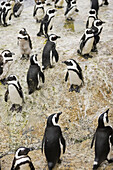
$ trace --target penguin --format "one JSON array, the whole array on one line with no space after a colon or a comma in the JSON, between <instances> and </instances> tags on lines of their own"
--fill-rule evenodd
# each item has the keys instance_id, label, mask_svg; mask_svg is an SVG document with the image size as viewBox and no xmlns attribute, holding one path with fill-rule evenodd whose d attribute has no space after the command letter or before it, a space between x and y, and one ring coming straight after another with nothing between
<instances>
[{"instance_id":1,"label":"penguin","mask_svg":"<svg viewBox=\"0 0 113 170\"><path fill-rule=\"evenodd\" d=\"M3 53L0 54L0 80L3 85L5 85L6 81L6 78L9 72L9 70L13 60L13 55L16 55L14 53L9 50L5 50L1 52Z\"/></svg>"},{"instance_id":2,"label":"penguin","mask_svg":"<svg viewBox=\"0 0 113 170\"><path fill-rule=\"evenodd\" d=\"M91 2L91 9L95 9L96 11L97 16L98 14L99 8L99 4L98 0L90 0Z\"/></svg>"},{"instance_id":3,"label":"penguin","mask_svg":"<svg viewBox=\"0 0 113 170\"><path fill-rule=\"evenodd\" d=\"M59 116L63 113L61 112L57 113L56 113L49 116L47 120L47 124L45 130L44 136L42 142L42 154L43 152L43 147L44 149L45 155L48 165L49 170L52 170L56 164L57 163L61 163L60 157L61 153L61 146L60 144L64 145L63 146L63 154L65 153L66 145L66 143L64 137L63 137L61 129L59 125L58 126Z\"/></svg>"},{"instance_id":4,"label":"penguin","mask_svg":"<svg viewBox=\"0 0 113 170\"><path fill-rule=\"evenodd\" d=\"M106 111L99 116L98 121L98 126L94 135L93 140L92 138L91 149L93 146L94 140L95 142L95 157L93 166L93 170L96 170L100 165L100 164L106 160L110 163L112 163L113 161L113 157L112 160L110 156L111 150L111 146L113 146L113 131L112 127L108 125L109 121L108 116L109 109L106 110Z\"/></svg>"},{"instance_id":5,"label":"penguin","mask_svg":"<svg viewBox=\"0 0 113 170\"><path fill-rule=\"evenodd\" d=\"M48 31L52 29L53 25L52 26L53 21L53 17L54 18L56 13L56 9L47 9L46 14L43 19L40 26L40 30L37 34L37 36L45 35L46 38L48 35Z\"/></svg>"},{"instance_id":6,"label":"penguin","mask_svg":"<svg viewBox=\"0 0 113 170\"><path fill-rule=\"evenodd\" d=\"M69 59L65 61L62 62L67 65L67 72L65 77L65 81L69 80L68 79L68 75L70 80L70 85L69 92L75 91L76 92L80 92L80 88L84 83L82 72L82 70L78 63L73 59ZM74 87L75 85L75 89Z\"/></svg>"},{"instance_id":7,"label":"penguin","mask_svg":"<svg viewBox=\"0 0 113 170\"><path fill-rule=\"evenodd\" d=\"M90 28L89 28L85 30L85 32L82 37L80 41L80 45L78 51L77 49L78 54L79 54L86 59L94 57L88 54L91 52L91 51L93 47L95 32L96 31Z\"/></svg>"},{"instance_id":8,"label":"penguin","mask_svg":"<svg viewBox=\"0 0 113 170\"><path fill-rule=\"evenodd\" d=\"M64 0L55 0L54 5L55 3L55 8L63 8L63 6Z\"/></svg>"},{"instance_id":9,"label":"penguin","mask_svg":"<svg viewBox=\"0 0 113 170\"><path fill-rule=\"evenodd\" d=\"M37 1L34 7L33 14L34 19L35 18L37 23L40 23L41 22L43 18L45 13L44 8L44 6L42 2L41 1Z\"/></svg>"},{"instance_id":10,"label":"penguin","mask_svg":"<svg viewBox=\"0 0 113 170\"><path fill-rule=\"evenodd\" d=\"M11 170L35 170L35 168L32 162L30 157L27 155L31 150L30 148L23 147L19 147L16 151L13 161L12 165Z\"/></svg>"},{"instance_id":11,"label":"penguin","mask_svg":"<svg viewBox=\"0 0 113 170\"><path fill-rule=\"evenodd\" d=\"M32 44L31 39L25 28L22 28L19 32L19 34L17 38L18 40L18 45L19 45L22 56L21 59L25 59L25 55L27 55L27 58L28 60L32 49Z\"/></svg>"},{"instance_id":12,"label":"penguin","mask_svg":"<svg viewBox=\"0 0 113 170\"><path fill-rule=\"evenodd\" d=\"M72 1L68 1L67 4L66 10L64 16L65 14L66 19L70 21L70 20L73 21L73 18L72 17L75 13L76 12L80 11L77 9L76 0L70 0Z\"/></svg>"},{"instance_id":13,"label":"penguin","mask_svg":"<svg viewBox=\"0 0 113 170\"><path fill-rule=\"evenodd\" d=\"M1 14L1 22L4 27L9 26L7 25L11 25L9 23L11 19L13 14L12 11L12 7L10 3L8 2L6 2L3 6Z\"/></svg>"},{"instance_id":14,"label":"penguin","mask_svg":"<svg viewBox=\"0 0 113 170\"><path fill-rule=\"evenodd\" d=\"M24 8L24 1L22 0L18 0L15 4L13 8L13 11L14 17L19 17L21 14Z\"/></svg>"},{"instance_id":15,"label":"penguin","mask_svg":"<svg viewBox=\"0 0 113 170\"><path fill-rule=\"evenodd\" d=\"M37 54L33 55L32 55L30 59L30 66L27 73L27 81L28 87L29 95L33 93L35 90L39 89L40 85L39 87L40 78L42 78L42 82L44 83L45 81L45 77L43 73L44 72L42 72L37 60Z\"/></svg>"},{"instance_id":16,"label":"penguin","mask_svg":"<svg viewBox=\"0 0 113 170\"><path fill-rule=\"evenodd\" d=\"M89 12L88 20L87 20L86 24L86 28L91 28L95 19L96 21L98 18L96 12L96 10L95 9L91 9Z\"/></svg>"},{"instance_id":17,"label":"penguin","mask_svg":"<svg viewBox=\"0 0 113 170\"><path fill-rule=\"evenodd\" d=\"M1 19L2 15L1 17L2 14L2 11L5 5L6 1L1 1L0 6L0 26L2 23Z\"/></svg>"},{"instance_id":18,"label":"penguin","mask_svg":"<svg viewBox=\"0 0 113 170\"><path fill-rule=\"evenodd\" d=\"M58 62L59 58L58 52L56 50L56 46L55 41L59 38L61 37L54 34L50 34L48 37L48 39L44 47L42 54L42 68L43 70L49 67L52 68L53 64L53 60L55 57L55 61Z\"/></svg>"},{"instance_id":19,"label":"penguin","mask_svg":"<svg viewBox=\"0 0 113 170\"><path fill-rule=\"evenodd\" d=\"M46 7L47 6L52 6L52 0L45 0Z\"/></svg>"},{"instance_id":20,"label":"penguin","mask_svg":"<svg viewBox=\"0 0 113 170\"><path fill-rule=\"evenodd\" d=\"M97 52L97 46L95 46L99 43L100 37L100 35L102 31L103 27L103 24L106 23L100 20L101 19L97 19L95 20L94 21L92 27L93 32L95 32L94 39L93 47L91 51L93 52Z\"/></svg>"},{"instance_id":21,"label":"penguin","mask_svg":"<svg viewBox=\"0 0 113 170\"><path fill-rule=\"evenodd\" d=\"M14 75L9 75L6 80L8 85L7 90L5 94L5 102L9 101L8 100L8 94L10 99L10 100L12 104L12 108L11 106L10 111L14 112L12 111L16 110L17 112L17 113L22 111L22 105L24 102L24 98L22 88L16 76Z\"/></svg>"}]
</instances>

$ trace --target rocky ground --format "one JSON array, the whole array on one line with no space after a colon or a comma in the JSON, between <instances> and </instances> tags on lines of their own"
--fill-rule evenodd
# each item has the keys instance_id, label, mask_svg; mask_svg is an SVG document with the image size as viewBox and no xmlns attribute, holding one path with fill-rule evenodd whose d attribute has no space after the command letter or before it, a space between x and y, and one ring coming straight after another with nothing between
<instances>
[{"instance_id":1,"label":"rocky ground","mask_svg":"<svg viewBox=\"0 0 113 170\"><path fill-rule=\"evenodd\" d=\"M113 51L113 3L111 0L109 6L101 7L99 13L99 18L106 22L102 32L100 42L98 45L98 53L92 53L93 58L87 60L77 55L77 50L79 46L79 42L81 37L84 32L89 9L90 9L90 1L83 0L78 2L79 13L74 16L75 22L66 22L64 15L64 9L58 9L52 32L62 37L57 42L57 50L59 54L59 62L55 64L54 68L44 71L45 77L45 83L40 90L29 96L27 87L26 78L27 71L29 67L29 61L25 60L20 60L21 55L17 43L17 38L19 30L24 27L28 32L30 34L33 45L32 55L38 53L38 59L40 66L41 64L42 51L46 40L44 37L37 37L36 34L38 33L40 24L36 23L32 16L33 10L33 1L25 1L25 7L22 15L18 18L13 18L10 26L6 27L0 26L0 53L5 49L9 49L15 53L14 60L8 73L17 75L22 86L25 98L25 102L22 113L10 112L11 102L5 103L4 98L4 94L6 90L7 86L0 85L0 151L2 170L10 170L15 150L20 146L34 147L34 151L29 154L36 169L37 170L47 169L47 164L44 155L43 156L40 149L47 118L50 114L62 111L63 113L60 118L59 123L61 127L63 135L66 140L66 151L64 155L62 155L62 163L54 168L64 170L88 170L92 169L94 158L94 147L92 150L90 147L93 135L97 126L97 122L98 116L108 108L110 108L109 117L113 126ZM83 71L84 80L85 84L81 89L80 93L69 92L69 84L64 81L66 70L66 66L61 62L71 58L75 59L80 65ZM113 164L108 165L108 162L104 162L100 169L110 170L113 169Z\"/></svg>"}]
</instances>

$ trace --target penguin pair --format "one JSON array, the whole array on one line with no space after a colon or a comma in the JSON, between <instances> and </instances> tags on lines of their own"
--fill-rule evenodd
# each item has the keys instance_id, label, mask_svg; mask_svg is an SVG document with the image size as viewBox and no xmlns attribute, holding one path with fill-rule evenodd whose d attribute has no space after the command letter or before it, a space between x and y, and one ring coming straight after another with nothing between
<instances>
[{"instance_id":1,"label":"penguin pair","mask_svg":"<svg viewBox=\"0 0 113 170\"><path fill-rule=\"evenodd\" d=\"M35 168L31 160L31 159L27 154L32 150L30 148L22 147L21 147L17 149L14 157L12 165L11 170L35 170Z\"/></svg>"},{"instance_id":2,"label":"penguin pair","mask_svg":"<svg viewBox=\"0 0 113 170\"><path fill-rule=\"evenodd\" d=\"M19 34L17 38L18 40L18 44L20 48L21 55L22 55L21 59L25 59L27 55L27 59L29 59L32 48L32 44L31 39L25 28L22 28L19 32Z\"/></svg>"},{"instance_id":3,"label":"penguin pair","mask_svg":"<svg viewBox=\"0 0 113 170\"><path fill-rule=\"evenodd\" d=\"M80 86L81 88L84 83L82 72L82 70L78 63L73 59L70 59L62 62L67 65L67 72L65 77L65 81L69 80L68 79L69 76L70 84L69 92L75 91L76 92L80 92Z\"/></svg>"},{"instance_id":4,"label":"penguin pair","mask_svg":"<svg viewBox=\"0 0 113 170\"><path fill-rule=\"evenodd\" d=\"M5 27L9 25L11 24L9 23L11 19L13 14L12 11L12 7L10 3L11 2L5 2L4 4L4 0L1 4L1 10L0 8L1 13L0 11L1 15L1 24Z\"/></svg>"},{"instance_id":5,"label":"penguin pair","mask_svg":"<svg viewBox=\"0 0 113 170\"><path fill-rule=\"evenodd\" d=\"M33 13L33 17L34 17L37 23L41 22L43 18L45 13L44 8L44 6L42 2L41 1L37 1L34 7Z\"/></svg>"},{"instance_id":6,"label":"penguin pair","mask_svg":"<svg viewBox=\"0 0 113 170\"><path fill-rule=\"evenodd\" d=\"M69 0L71 1L67 1L67 5L66 10L64 15L65 15L66 20L71 21L75 20L71 17L76 13L74 12L76 12L80 11L77 9L76 0Z\"/></svg>"},{"instance_id":7,"label":"penguin pair","mask_svg":"<svg viewBox=\"0 0 113 170\"><path fill-rule=\"evenodd\" d=\"M8 100L8 95L12 104L12 108L11 106L10 111L14 112L13 111L21 112L22 110L22 105L24 102L24 98L22 88L16 76L14 75L9 75L6 80L8 85L7 90L5 94L5 102L9 101Z\"/></svg>"},{"instance_id":8,"label":"penguin pair","mask_svg":"<svg viewBox=\"0 0 113 170\"><path fill-rule=\"evenodd\" d=\"M53 25L53 18L54 18L56 13L56 9L47 9L46 14L41 22L40 29L38 33L37 32L37 36L40 36L45 35L43 36L48 37L48 31L52 29Z\"/></svg>"},{"instance_id":9,"label":"penguin pair","mask_svg":"<svg viewBox=\"0 0 113 170\"><path fill-rule=\"evenodd\" d=\"M24 1L22 0L18 0L15 4L13 8L13 13L14 17L19 17L21 14L24 8Z\"/></svg>"},{"instance_id":10,"label":"penguin pair","mask_svg":"<svg viewBox=\"0 0 113 170\"><path fill-rule=\"evenodd\" d=\"M43 147L44 149L45 156L48 164L48 169L51 170L55 167L56 163L61 163L60 157L61 153L61 143L63 146L63 153L65 153L66 145L66 143L64 137L63 137L61 129L59 125L58 126L59 117L62 113L63 112L57 113L56 113L49 116L47 120L47 124L45 130L44 136L42 142L42 154L43 152Z\"/></svg>"},{"instance_id":11,"label":"penguin pair","mask_svg":"<svg viewBox=\"0 0 113 170\"><path fill-rule=\"evenodd\" d=\"M1 52L3 53L0 54L0 80L2 84L5 84L6 83L6 79L8 72L9 74L9 69L11 64L13 60L12 54L13 55L15 54L13 53L9 50L5 50Z\"/></svg>"},{"instance_id":12,"label":"penguin pair","mask_svg":"<svg viewBox=\"0 0 113 170\"><path fill-rule=\"evenodd\" d=\"M43 73L44 72L42 72L37 60L37 53L36 55L32 55L30 59L30 66L27 73L27 77L28 91L29 95L33 93L34 91L39 89L40 85L39 87L40 79L41 77L43 84L45 81L45 77Z\"/></svg>"},{"instance_id":13,"label":"penguin pair","mask_svg":"<svg viewBox=\"0 0 113 170\"><path fill-rule=\"evenodd\" d=\"M113 131L112 127L108 125L109 121L108 116L109 108L108 110L100 115L98 119L98 126L95 133L91 144L91 149L93 146L94 140L95 142L95 157L93 166L93 170L96 170L100 165L100 164L106 160L109 162L107 163L111 163L113 162L113 158L111 158L111 148L113 145Z\"/></svg>"},{"instance_id":14,"label":"penguin pair","mask_svg":"<svg viewBox=\"0 0 113 170\"><path fill-rule=\"evenodd\" d=\"M53 59L54 61L54 58L57 63L59 59L58 51L57 53L55 41L61 37L54 34L52 34L48 36L48 39L44 47L42 55L42 68L43 70L49 67L49 68L53 67Z\"/></svg>"}]
</instances>

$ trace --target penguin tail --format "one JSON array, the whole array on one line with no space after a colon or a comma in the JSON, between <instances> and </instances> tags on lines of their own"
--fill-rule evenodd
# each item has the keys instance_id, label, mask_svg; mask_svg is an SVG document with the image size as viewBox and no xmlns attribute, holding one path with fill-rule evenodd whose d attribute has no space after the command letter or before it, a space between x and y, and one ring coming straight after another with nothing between
<instances>
[{"instance_id":1,"label":"penguin tail","mask_svg":"<svg viewBox=\"0 0 113 170\"><path fill-rule=\"evenodd\" d=\"M55 165L51 162L48 162L48 166L49 170L52 170L54 166Z\"/></svg>"}]
</instances>

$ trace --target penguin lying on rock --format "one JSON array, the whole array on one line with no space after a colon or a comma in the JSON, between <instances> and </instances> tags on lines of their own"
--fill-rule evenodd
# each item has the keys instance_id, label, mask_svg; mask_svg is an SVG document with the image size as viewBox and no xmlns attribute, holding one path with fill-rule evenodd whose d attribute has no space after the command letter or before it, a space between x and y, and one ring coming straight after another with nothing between
<instances>
[{"instance_id":1,"label":"penguin lying on rock","mask_svg":"<svg viewBox=\"0 0 113 170\"><path fill-rule=\"evenodd\" d=\"M29 148L23 147L19 147L21 148L18 148L15 154L12 165L11 170L35 170L35 169L30 157L27 155L31 149Z\"/></svg>"},{"instance_id":2,"label":"penguin lying on rock","mask_svg":"<svg viewBox=\"0 0 113 170\"><path fill-rule=\"evenodd\" d=\"M61 111L60 113L56 113L49 116L47 121L47 125L45 131L42 143L42 154L43 152L43 147L44 149L44 150L46 158L48 165L49 170L52 170L56 164L57 163L61 163L60 157L61 153L61 148L60 144L64 145L63 146L63 153L65 153L66 145L66 143L64 137L63 137L61 129L59 125L58 126L59 117L62 113Z\"/></svg>"},{"instance_id":3,"label":"penguin lying on rock","mask_svg":"<svg viewBox=\"0 0 113 170\"><path fill-rule=\"evenodd\" d=\"M30 59L30 65L29 69L27 73L27 81L29 94L31 94L36 90L38 90L40 86L39 87L40 78L42 78L42 82L44 83L45 81L45 77L43 73L44 72L42 72L37 60L37 53L36 55L32 55Z\"/></svg>"},{"instance_id":4,"label":"penguin lying on rock","mask_svg":"<svg viewBox=\"0 0 113 170\"><path fill-rule=\"evenodd\" d=\"M5 102L9 101L8 100L8 94L10 99L10 100L12 104L12 108L11 106L10 111L14 112L12 111L16 110L17 112L21 112L22 110L22 105L24 102L24 98L22 88L16 76L14 75L9 75L6 80L8 85L7 90L5 94Z\"/></svg>"},{"instance_id":5,"label":"penguin lying on rock","mask_svg":"<svg viewBox=\"0 0 113 170\"><path fill-rule=\"evenodd\" d=\"M25 57L26 55L28 60L29 59L32 48L32 44L31 39L25 28L22 28L19 32L19 34L17 38L18 38L18 44L20 48L20 51L22 55L21 59L25 59Z\"/></svg>"},{"instance_id":6,"label":"penguin lying on rock","mask_svg":"<svg viewBox=\"0 0 113 170\"><path fill-rule=\"evenodd\" d=\"M43 70L49 67L51 68L53 65L53 60L55 57L55 61L58 62L59 58L58 52L56 50L56 46L55 41L59 38L61 37L54 34L52 34L48 36L48 39L46 45L44 47L42 55L42 68Z\"/></svg>"},{"instance_id":7,"label":"penguin lying on rock","mask_svg":"<svg viewBox=\"0 0 113 170\"><path fill-rule=\"evenodd\" d=\"M98 126L95 133L91 144L91 149L93 146L94 140L95 142L95 157L93 166L93 170L95 170L99 167L102 162L106 160L110 163L112 163L113 161L113 157L112 160L110 156L111 152L111 148L113 145L113 131L112 127L108 125L109 121L108 116L109 108L108 110L100 115L98 121Z\"/></svg>"},{"instance_id":8,"label":"penguin lying on rock","mask_svg":"<svg viewBox=\"0 0 113 170\"><path fill-rule=\"evenodd\" d=\"M67 60L62 62L65 63L67 66L67 72L65 77L65 81L69 80L68 79L68 75L69 76L70 82L70 87L69 92L76 91L76 92L80 92L80 88L84 83L83 79L82 70L78 63L74 60L72 59ZM74 87L75 85L75 89Z\"/></svg>"}]
</instances>

